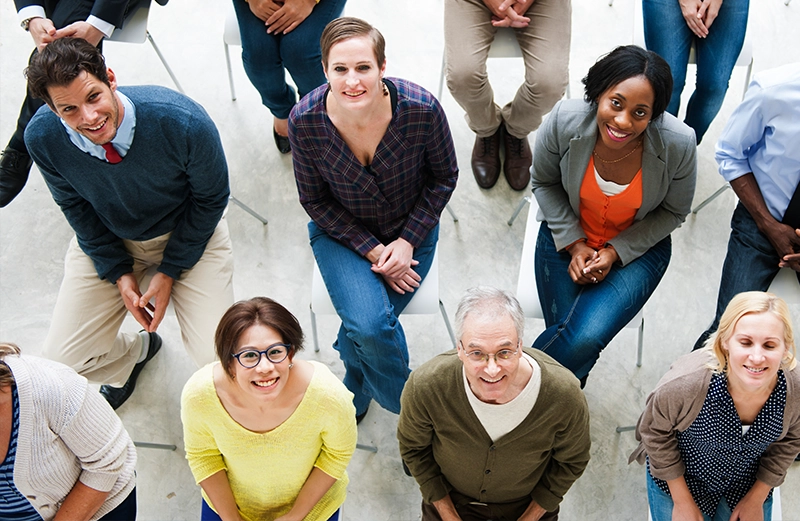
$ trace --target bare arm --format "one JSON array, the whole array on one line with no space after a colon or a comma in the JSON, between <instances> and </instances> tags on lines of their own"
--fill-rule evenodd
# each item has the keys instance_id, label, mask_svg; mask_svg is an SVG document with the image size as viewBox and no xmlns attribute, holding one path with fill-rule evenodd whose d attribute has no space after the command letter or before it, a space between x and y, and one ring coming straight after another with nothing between
<instances>
[{"instance_id":1,"label":"bare arm","mask_svg":"<svg viewBox=\"0 0 800 521\"><path fill-rule=\"evenodd\" d=\"M92 517L100 508L103 504L108 496L110 492L101 492L85 485L78 480L61 505L61 506L52 521L89 521Z\"/></svg>"},{"instance_id":2,"label":"bare arm","mask_svg":"<svg viewBox=\"0 0 800 521\"><path fill-rule=\"evenodd\" d=\"M224 469L213 474L199 483L211 502L219 517L224 521L241 521L241 517L227 477L227 473Z\"/></svg>"},{"instance_id":3,"label":"bare arm","mask_svg":"<svg viewBox=\"0 0 800 521\"><path fill-rule=\"evenodd\" d=\"M730 521L763 521L763 505L772 487L757 479L754 484L745 496L744 496L733 510Z\"/></svg>"},{"instance_id":4,"label":"bare arm","mask_svg":"<svg viewBox=\"0 0 800 521\"><path fill-rule=\"evenodd\" d=\"M433 501L432 504L436 509L442 521L461 521L461 519L457 512L449 494L437 501Z\"/></svg>"},{"instance_id":5,"label":"bare arm","mask_svg":"<svg viewBox=\"0 0 800 521\"><path fill-rule=\"evenodd\" d=\"M334 484L337 480L326 473L317 467L314 467L300 491L294 504L288 513L276 519L275 521L302 521L311 510L328 491Z\"/></svg>"},{"instance_id":6,"label":"bare arm","mask_svg":"<svg viewBox=\"0 0 800 521\"><path fill-rule=\"evenodd\" d=\"M530 504L518 521L539 521L542 517L547 511L542 507L533 499Z\"/></svg>"},{"instance_id":7,"label":"bare arm","mask_svg":"<svg viewBox=\"0 0 800 521\"><path fill-rule=\"evenodd\" d=\"M754 175L750 173L730 181L731 186L745 207L753 218L759 230L764 234L775 249L777 253L776 263L790 267L796 271L800 271L800 258L794 255L800 248L800 240L794 228L779 222L770 214L757 183ZM784 262L784 257L788 257Z\"/></svg>"},{"instance_id":8,"label":"bare arm","mask_svg":"<svg viewBox=\"0 0 800 521\"><path fill-rule=\"evenodd\" d=\"M695 503L693 498L689 490L684 477L681 476L667 482L674 504L673 508L672 517L673 521L703 521L703 515Z\"/></svg>"}]
</instances>

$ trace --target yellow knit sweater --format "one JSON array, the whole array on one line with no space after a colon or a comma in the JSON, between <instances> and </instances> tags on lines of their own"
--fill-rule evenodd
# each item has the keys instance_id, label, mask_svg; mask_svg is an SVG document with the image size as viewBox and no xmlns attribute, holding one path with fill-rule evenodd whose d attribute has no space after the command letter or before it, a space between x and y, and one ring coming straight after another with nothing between
<instances>
[{"instance_id":1,"label":"yellow knit sweater","mask_svg":"<svg viewBox=\"0 0 800 521\"><path fill-rule=\"evenodd\" d=\"M199 483L219 471L226 470L233 494L244 521L270 521L288 512L312 469L316 467L337 480L306 517L307 521L326 520L344 503L348 478L345 470L355 449L357 435L352 395L327 367L311 360L315 370L304 397L293 414L282 424L268 433L257 433L247 430L231 418L219 400L214 386L212 368L217 361L200 369L187 382L182 392L181 408L186 456L195 479ZM212 504L203 492L206 503Z\"/></svg>"}]
</instances>

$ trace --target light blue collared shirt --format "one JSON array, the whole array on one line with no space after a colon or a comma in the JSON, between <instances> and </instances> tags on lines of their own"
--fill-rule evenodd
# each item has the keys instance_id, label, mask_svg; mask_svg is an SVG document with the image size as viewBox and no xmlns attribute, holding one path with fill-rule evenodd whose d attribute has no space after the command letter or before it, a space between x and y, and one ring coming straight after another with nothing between
<instances>
[{"instance_id":1,"label":"light blue collared shirt","mask_svg":"<svg viewBox=\"0 0 800 521\"><path fill-rule=\"evenodd\" d=\"M717 143L715 156L721 176L728 182L749 173L753 173L769 211L776 220L781 221L792 197L800 182L800 62L758 73L754 78L743 101L733 112Z\"/></svg>"},{"instance_id":2,"label":"light blue collared shirt","mask_svg":"<svg viewBox=\"0 0 800 521\"><path fill-rule=\"evenodd\" d=\"M121 157L124 158L131 146L134 136L136 122L135 107L129 98L117 90L115 92L119 97L122 103L124 110L124 114L118 128L115 136L111 142ZM106 153L102 146L94 144L90 140L71 128L61 119L61 123L66 129L72 143L80 149L101 160L106 160Z\"/></svg>"}]
</instances>

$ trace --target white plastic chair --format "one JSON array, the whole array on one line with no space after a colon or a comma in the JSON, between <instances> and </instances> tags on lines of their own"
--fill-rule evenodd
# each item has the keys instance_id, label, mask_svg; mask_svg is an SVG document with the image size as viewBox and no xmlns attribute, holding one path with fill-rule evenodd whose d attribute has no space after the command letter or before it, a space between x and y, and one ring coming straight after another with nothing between
<instances>
[{"instance_id":1,"label":"white plastic chair","mask_svg":"<svg viewBox=\"0 0 800 521\"><path fill-rule=\"evenodd\" d=\"M797 272L788 267L786 268L781 268L770 285L768 291L783 299L788 305L796 304L800 304L800 286L798 283Z\"/></svg>"},{"instance_id":2,"label":"white plastic chair","mask_svg":"<svg viewBox=\"0 0 800 521\"><path fill-rule=\"evenodd\" d=\"M236 98L229 50L230 45L241 46L242 44L238 23L233 3L229 1L224 24L223 40L229 83L231 94L231 98L234 102Z\"/></svg>"},{"instance_id":3,"label":"white plastic chair","mask_svg":"<svg viewBox=\"0 0 800 521\"><path fill-rule=\"evenodd\" d=\"M125 20L122 27L113 31L112 36L106 41L124 43L132 43L141 44L148 40L152 46L178 90L180 93L185 93L177 78L148 30L149 5L142 5L137 8L135 12L129 15Z\"/></svg>"},{"instance_id":4,"label":"white plastic chair","mask_svg":"<svg viewBox=\"0 0 800 521\"><path fill-rule=\"evenodd\" d=\"M439 310L444 321L454 348L456 340L447 315L444 305L440 299L439 292L438 243L437 244L432 264L426 277L415 291L414 296L401 314L416 315L436 314ZM335 315L336 311L332 303L317 264L315 260L313 269L311 302L309 307L311 319L312 335L315 352L319 352L319 346L316 321L317 314L328 315Z\"/></svg>"},{"instance_id":5,"label":"white plastic chair","mask_svg":"<svg viewBox=\"0 0 800 521\"><path fill-rule=\"evenodd\" d=\"M520 264L516 296L526 317L530 318L545 319L539 299L534 271L535 249L539 228L537 215L539 208L534 196L529 198L530 204ZM644 324L643 310L639 310L638 314L624 327L638 329L637 367L641 367L642 360Z\"/></svg>"}]
</instances>

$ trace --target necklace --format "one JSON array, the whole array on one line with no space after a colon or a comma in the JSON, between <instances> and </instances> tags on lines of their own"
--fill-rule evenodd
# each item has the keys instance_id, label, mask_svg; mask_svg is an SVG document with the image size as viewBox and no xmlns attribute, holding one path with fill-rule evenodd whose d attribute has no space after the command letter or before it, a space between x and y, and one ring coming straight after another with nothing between
<instances>
[{"instance_id":1,"label":"necklace","mask_svg":"<svg viewBox=\"0 0 800 521\"><path fill-rule=\"evenodd\" d=\"M593 151L594 156L598 158L602 163L609 164L617 163L625 159L634 153L638 149L642 142L644 138L640 138L640 139L634 148L628 153L622 157L618 159L612 160L605 160L597 153L596 148Z\"/></svg>"}]
</instances>

